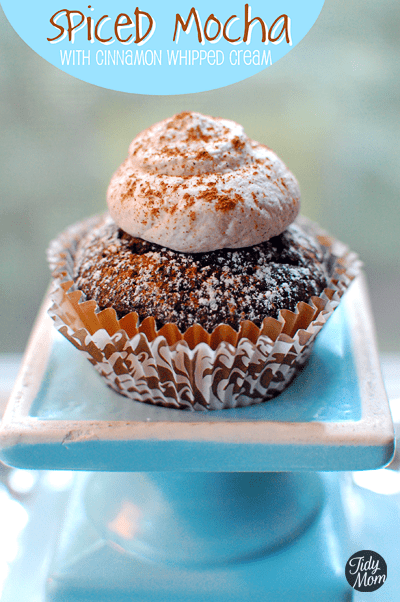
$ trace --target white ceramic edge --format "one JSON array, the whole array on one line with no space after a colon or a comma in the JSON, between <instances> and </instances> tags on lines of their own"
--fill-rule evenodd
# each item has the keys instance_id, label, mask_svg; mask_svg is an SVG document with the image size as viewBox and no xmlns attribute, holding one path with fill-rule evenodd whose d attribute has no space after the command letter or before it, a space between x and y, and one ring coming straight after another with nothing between
<instances>
[{"instance_id":1,"label":"white ceramic edge","mask_svg":"<svg viewBox=\"0 0 400 602\"><path fill-rule=\"evenodd\" d=\"M49 302L47 295L40 311L27 348L17 380L4 415L0 431L0 442L2 449L18 444L61 443L65 440L72 441L106 440L203 441L220 443L277 444L298 444L364 446L389 446L393 444L394 432L389 406L381 375L371 311L368 301L365 277L361 274L352 284L347 293L346 309L351 312L351 336L361 397L362 415L360 421L326 422L297 422L255 421L179 422L159 421L155 422L133 421L56 421L42 420L29 416L29 410L39 388L47 363L51 347L53 324L47 313Z\"/></svg>"},{"instance_id":2,"label":"white ceramic edge","mask_svg":"<svg viewBox=\"0 0 400 602\"><path fill-rule=\"evenodd\" d=\"M361 273L350 287L348 294L353 296L352 302L346 304L346 311L349 316L349 322L351 329L351 338L354 354L355 363L360 390L362 409L362 428L369 430L380 430L382 442L391 443L394 439L394 428L388 398L384 384L382 375L373 316L370 304L365 274Z\"/></svg>"}]
</instances>

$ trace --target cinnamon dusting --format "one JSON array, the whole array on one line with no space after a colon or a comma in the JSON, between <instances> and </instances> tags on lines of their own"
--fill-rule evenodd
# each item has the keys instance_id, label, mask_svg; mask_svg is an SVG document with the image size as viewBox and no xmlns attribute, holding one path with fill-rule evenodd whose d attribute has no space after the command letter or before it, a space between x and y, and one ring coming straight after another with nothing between
<instances>
[{"instance_id":1,"label":"cinnamon dusting","mask_svg":"<svg viewBox=\"0 0 400 602\"><path fill-rule=\"evenodd\" d=\"M215 251L209 253L193 254L178 253L130 236L118 229L110 219L106 218L102 224L87 235L80 243L75 257L74 270L77 287L85 292L88 299L94 299L101 309L114 306L119 318L135 310L142 321L149 315L155 316L157 328L169 322L176 323L182 332L195 323L199 323L210 332L220 323L226 323L237 329L241 320L248 319L259 325L266 316L277 317L279 309L286 308L293 311L300 300L306 301L313 295L319 295L326 286L327 278L324 263L324 253L318 242L310 238L297 226L291 226L281 235L254 247Z\"/></svg>"}]
</instances>

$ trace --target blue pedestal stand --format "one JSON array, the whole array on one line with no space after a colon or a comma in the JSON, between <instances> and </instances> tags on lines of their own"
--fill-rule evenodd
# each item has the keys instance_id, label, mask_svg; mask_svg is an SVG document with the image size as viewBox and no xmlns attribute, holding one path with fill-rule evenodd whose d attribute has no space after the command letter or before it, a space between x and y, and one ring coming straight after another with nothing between
<instances>
[{"instance_id":1,"label":"blue pedestal stand","mask_svg":"<svg viewBox=\"0 0 400 602\"><path fill-rule=\"evenodd\" d=\"M129 475L119 473L84 476L79 480L70 503L62 537L48 584L48 598L54 602L89 601L140 601L233 602L252 600L313 601L338 602L351 600L351 590L344 576L344 566L350 554L345 519L340 498L340 487L337 474L296 473L222 473L216 474L194 473L161 473Z\"/></svg>"},{"instance_id":2,"label":"blue pedestal stand","mask_svg":"<svg viewBox=\"0 0 400 602\"><path fill-rule=\"evenodd\" d=\"M128 475L116 474L84 475L78 480L70 503L62 537L48 584L49 599L54 601L91 600L102 601L155 600L217 601L270 600L299 601L312 599L336 602L351 599L351 591L344 577L343 567L349 555L345 519L342 508L337 475L262 473L225 473L215 474L193 473L160 473Z\"/></svg>"},{"instance_id":3,"label":"blue pedestal stand","mask_svg":"<svg viewBox=\"0 0 400 602\"><path fill-rule=\"evenodd\" d=\"M54 332L44 310L40 316L0 432L3 461L25 468L67 469L96 472L77 474L47 582L47 599L56 602L134 602L181 602L306 601L350 601L353 593L344 576L344 567L351 553L339 473L329 471L373 469L389 463L394 451L393 426L380 374L364 284L361 279L355 282L319 337L309 364L285 392L270 402L247 408L206 413L189 413L132 402L105 388L84 358Z\"/></svg>"}]
</instances>

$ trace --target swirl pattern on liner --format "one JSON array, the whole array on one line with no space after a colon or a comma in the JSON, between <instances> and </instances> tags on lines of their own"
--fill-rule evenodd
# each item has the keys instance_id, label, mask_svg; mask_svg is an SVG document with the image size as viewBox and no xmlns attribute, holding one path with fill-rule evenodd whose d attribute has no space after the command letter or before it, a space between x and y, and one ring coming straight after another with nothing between
<instances>
[{"instance_id":1,"label":"swirl pattern on liner","mask_svg":"<svg viewBox=\"0 0 400 602\"><path fill-rule=\"evenodd\" d=\"M121 229L131 235L180 252L200 253L225 248L238 248L256 245L280 234L296 217L300 208L300 192L296 179L273 151L247 137L242 126L232 121L192 113L179 114L154 125L137 136L130 145L128 158L115 173L108 188L107 199L110 214Z\"/></svg>"}]
</instances>

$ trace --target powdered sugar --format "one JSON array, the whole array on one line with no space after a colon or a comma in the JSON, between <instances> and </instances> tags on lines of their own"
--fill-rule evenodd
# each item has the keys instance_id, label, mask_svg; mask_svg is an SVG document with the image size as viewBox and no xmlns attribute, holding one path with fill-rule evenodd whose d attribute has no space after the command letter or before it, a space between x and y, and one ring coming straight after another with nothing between
<instances>
[{"instance_id":1,"label":"powdered sugar","mask_svg":"<svg viewBox=\"0 0 400 602\"><path fill-rule=\"evenodd\" d=\"M100 225L91 231L78 245L75 260L75 275L77 287L97 302L100 308L114 307L119 317L136 310L142 320L150 315L155 317L158 327L169 322L176 323L182 331L197 322L210 332L217 324L226 323L237 329L241 321L247 319L259 325L266 316L277 317L280 309L294 309L299 301L308 301L311 296L320 294L326 285L327 280L323 249L316 240L309 237L294 223L283 234L255 247L236 250L223 250L200 254L188 254L178 253L132 237L120 230L108 215Z\"/></svg>"}]
</instances>

